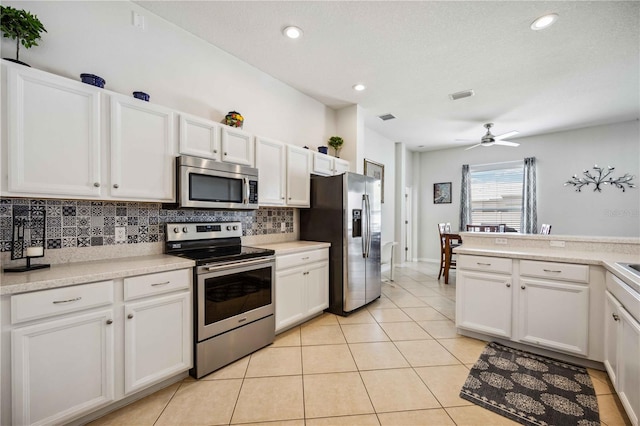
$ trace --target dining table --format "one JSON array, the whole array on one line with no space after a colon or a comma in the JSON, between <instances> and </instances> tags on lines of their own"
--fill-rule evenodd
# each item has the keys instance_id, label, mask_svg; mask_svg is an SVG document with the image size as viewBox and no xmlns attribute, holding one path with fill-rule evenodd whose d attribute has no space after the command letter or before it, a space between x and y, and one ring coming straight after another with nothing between
<instances>
[{"instance_id":1,"label":"dining table","mask_svg":"<svg viewBox=\"0 0 640 426\"><path fill-rule=\"evenodd\" d=\"M445 241L445 263L444 274L445 284L448 284L449 278L449 271L452 265L456 266L455 262L452 263L452 249L462 244L462 239L460 235L456 233L447 232L442 235Z\"/></svg>"}]
</instances>

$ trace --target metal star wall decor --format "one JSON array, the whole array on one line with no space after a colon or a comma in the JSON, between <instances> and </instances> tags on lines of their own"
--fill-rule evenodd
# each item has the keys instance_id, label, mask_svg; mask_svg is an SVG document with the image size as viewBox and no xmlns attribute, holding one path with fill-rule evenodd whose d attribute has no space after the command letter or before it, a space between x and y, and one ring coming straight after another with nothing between
<instances>
[{"instance_id":1,"label":"metal star wall decor","mask_svg":"<svg viewBox=\"0 0 640 426\"><path fill-rule=\"evenodd\" d=\"M626 173L622 176L617 178L609 177L615 168L608 165L605 170L596 164L593 168L597 173L593 174L586 168L583 172L583 176L579 177L574 174L571 179L565 182L563 186L572 185L576 188L576 191L581 192L581 188L590 184L595 184L594 192L596 191L601 192L601 185L610 185L615 186L625 192L625 184L627 188L634 188L636 185L630 181L635 177Z\"/></svg>"}]
</instances>

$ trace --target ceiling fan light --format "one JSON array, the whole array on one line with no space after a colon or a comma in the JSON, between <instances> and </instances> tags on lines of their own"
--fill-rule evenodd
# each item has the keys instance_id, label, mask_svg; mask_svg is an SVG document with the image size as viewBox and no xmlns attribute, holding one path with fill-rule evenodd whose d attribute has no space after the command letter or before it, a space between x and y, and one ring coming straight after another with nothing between
<instances>
[{"instance_id":1,"label":"ceiling fan light","mask_svg":"<svg viewBox=\"0 0 640 426\"><path fill-rule=\"evenodd\" d=\"M530 27L532 30L536 31L545 29L552 25L558 18L559 14L552 13L540 17L533 21Z\"/></svg>"},{"instance_id":2,"label":"ceiling fan light","mask_svg":"<svg viewBox=\"0 0 640 426\"><path fill-rule=\"evenodd\" d=\"M367 87L363 84L359 83L353 86L353 89L357 91L364 91L366 88Z\"/></svg>"},{"instance_id":3,"label":"ceiling fan light","mask_svg":"<svg viewBox=\"0 0 640 426\"><path fill-rule=\"evenodd\" d=\"M303 34L303 32L299 27L293 26L286 26L288 27L284 27L282 31L283 35L284 35L289 38L294 39L300 38Z\"/></svg>"}]
</instances>

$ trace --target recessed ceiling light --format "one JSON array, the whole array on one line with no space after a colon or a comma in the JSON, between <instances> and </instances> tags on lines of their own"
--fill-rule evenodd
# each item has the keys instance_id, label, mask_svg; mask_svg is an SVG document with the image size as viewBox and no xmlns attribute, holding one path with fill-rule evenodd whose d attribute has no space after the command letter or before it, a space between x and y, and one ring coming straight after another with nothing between
<instances>
[{"instance_id":1,"label":"recessed ceiling light","mask_svg":"<svg viewBox=\"0 0 640 426\"><path fill-rule=\"evenodd\" d=\"M282 33L287 37L292 39L296 39L302 36L303 32L299 27L293 26L288 26L284 28L283 27Z\"/></svg>"},{"instance_id":2,"label":"recessed ceiling light","mask_svg":"<svg viewBox=\"0 0 640 426\"><path fill-rule=\"evenodd\" d=\"M541 30L547 28L553 24L558 18L558 14L552 13L540 17L533 21L531 25L531 29L536 31Z\"/></svg>"},{"instance_id":3,"label":"recessed ceiling light","mask_svg":"<svg viewBox=\"0 0 640 426\"><path fill-rule=\"evenodd\" d=\"M354 90L358 91L362 91L366 89L366 86L363 84L362 84L358 83L360 84L355 84L353 87Z\"/></svg>"}]
</instances>

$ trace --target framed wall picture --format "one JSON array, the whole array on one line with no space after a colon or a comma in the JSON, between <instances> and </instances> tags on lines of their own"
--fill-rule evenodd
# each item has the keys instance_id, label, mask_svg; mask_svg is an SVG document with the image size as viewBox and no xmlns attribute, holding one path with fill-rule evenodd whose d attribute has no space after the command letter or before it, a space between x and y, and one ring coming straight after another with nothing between
<instances>
[{"instance_id":1,"label":"framed wall picture","mask_svg":"<svg viewBox=\"0 0 640 426\"><path fill-rule=\"evenodd\" d=\"M364 159L364 174L373 178L380 179L381 183L381 191L380 198L382 203L384 203L384 164L377 163L367 159Z\"/></svg>"},{"instance_id":2,"label":"framed wall picture","mask_svg":"<svg viewBox=\"0 0 640 426\"><path fill-rule=\"evenodd\" d=\"M446 182L442 183L434 183L434 204L440 204L451 203L451 182Z\"/></svg>"}]
</instances>

